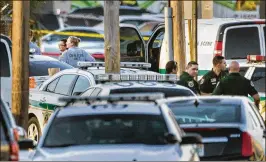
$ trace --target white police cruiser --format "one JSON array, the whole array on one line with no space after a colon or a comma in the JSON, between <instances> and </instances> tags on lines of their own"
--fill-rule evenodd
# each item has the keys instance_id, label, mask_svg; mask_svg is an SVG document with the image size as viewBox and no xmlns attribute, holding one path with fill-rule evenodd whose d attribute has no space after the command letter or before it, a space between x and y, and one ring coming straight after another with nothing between
<instances>
[{"instance_id":1,"label":"white police cruiser","mask_svg":"<svg viewBox=\"0 0 266 162\"><path fill-rule=\"evenodd\" d=\"M248 55L246 60L236 60L239 62L240 66L240 74L244 76L248 79L251 80L254 85L254 86L259 93L262 105L265 104L265 60L266 62L265 56L257 55ZM230 64L231 61L228 61L227 64Z\"/></svg>"},{"instance_id":2,"label":"white police cruiser","mask_svg":"<svg viewBox=\"0 0 266 162\"><path fill-rule=\"evenodd\" d=\"M246 73L245 72L245 76L248 80L249 78L253 83L256 89L259 93L261 101L263 101L265 102L265 66L265 60L266 62L265 56L251 55L250 54L247 58L248 61L247 64L249 67Z\"/></svg>"},{"instance_id":3,"label":"white police cruiser","mask_svg":"<svg viewBox=\"0 0 266 162\"><path fill-rule=\"evenodd\" d=\"M49 120L47 125L35 151L31 158L35 161L55 161L60 160L69 161L73 160L82 161L174 161L199 161L196 149L195 144L201 144L201 136L194 134L186 134L180 129L171 112L167 107L159 105L156 100L165 97L162 93L147 93L145 94L125 94L96 97L66 97L59 99L63 102L72 102L85 101L89 104L65 107L56 109L54 113Z\"/></svg>"},{"instance_id":4,"label":"white police cruiser","mask_svg":"<svg viewBox=\"0 0 266 162\"><path fill-rule=\"evenodd\" d=\"M176 120L182 129L187 133L199 133L202 137L203 146L199 151L200 159L204 161L235 160L250 160L261 161L265 160L265 152L266 154L265 145L266 131L265 124L255 104L246 97L230 96L199 96L195 97L178 97L160 100L159 103L164 104L172 110Z\"/></svg>"},{"instance_id":5,"label":"white police cruiser","mask_svg":"<svg viewBox=\"0 0 266 162\"><path fill-rule=\"evenodd\" d=\"M58 98L64 96L71 96L80 94L90 87L96 85L94 75L101 74L105 74L104 63L102 62L79 62L80 69L76 68L68 69L61 71L55 74L43 83L38 87L34 89L30 90L29 99L29 106L28 137L33 140L38 141L42 132L43 128L47 121L49 117L56 107L64 105L62 102L58 102ZM121 67L126 67L121 69L121 73L134 74L139 74L137 73L146 74L159 74L157 73L148 71L140 69L132 69L135 68L149 68L151 65L148 63L134 63L130 62L126 63L121 61Z\"/></svg>"}]
</instances>

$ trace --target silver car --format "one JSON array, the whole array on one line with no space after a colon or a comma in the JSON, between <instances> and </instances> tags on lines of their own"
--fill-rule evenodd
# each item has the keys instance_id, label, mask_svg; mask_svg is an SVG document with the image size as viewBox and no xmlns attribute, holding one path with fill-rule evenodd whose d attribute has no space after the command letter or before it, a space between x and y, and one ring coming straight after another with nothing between
<instances>
[{"instance_id":1,"label":"silver car","mask_svg":"<svg viewBox=\"0 0 266 162\"><path fill-rule=\"evenodd\" d=\"M32 157L33 161L56 161L60 160L71 161L73 160L78 161L198 161L199 159L194 144L201 144L201 137L198 135L192 135L186 134L181 130L167 107L163 107L156 103L156 99L163 98L163 93L155 94L134 94L106 96L93 98L71 97L60 98L64 102L78 101L86 101L91 103L88 105L83 105L58 108L49 120L46 128Z\"/></svg>"},{"instance_id":2,"label":"silver car","mask_svg":"<svg viewBox=\"0 0 266 162\"><path fill-rule=\"evenodd\" d=\"M94 27L66 27L66 28L55 31L58 32L73 32L87 35L85 36L78 36L81 40L80 44L79 42L79 47L83 49L87 52L92 55L95 54L103 54L104 52L104 43L103 34L104 34L103 30L92 28ZM73 37L73 34L69 33L61 34L51 33L53 34L48 34L42 37L41 40L41 49L42 55L45 55L57 58L60 56L60 52L58 46L59 41L62 39L67 38L72 35Z\"/></svg>"},{"instance_id":3,"label":"silver car","mask_svg":"<svg viewBox=\"0 0 266 162\"><path fill-rule=\"evenodd\" d=\"M204 144L200 152L201 160L251 160L260 161L265 158L265 139L266 135L264 122L257 108L247 97L227 96L201 96L199 97L195 97L177 98L167 99L164 101L168 107L172 110L176 120L182 129L188 133L199 133L203 138L202 140Z\"/></svg>"}]
</instances>

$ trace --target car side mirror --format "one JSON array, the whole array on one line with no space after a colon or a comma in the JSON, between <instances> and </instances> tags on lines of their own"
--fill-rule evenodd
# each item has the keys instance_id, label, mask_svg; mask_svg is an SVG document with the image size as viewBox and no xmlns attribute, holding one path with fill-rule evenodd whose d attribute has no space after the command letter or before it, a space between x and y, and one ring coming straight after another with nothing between
<instances>
[{"instance_id":1,"label":"car side mirror","mask_svg":"<svg viewBox=\"0 0 266 162\"><path fill-rule=\"evenodd\" d=\"M263 137L266 138L266 128L263 132Z\"/></svg>"},{"instance_id":2,"label":"car side mirror","mask_svg":"<svg viewBox=\"0 0 266 162\"><path fill-rule=\"evenodd\" d=\"M37 51L33 48L30 48L29 52L31 55L35 53Z\"/></svg>"},{"instance_id":3,"label":"car side mirror","mask_svg":"<svg viewBox=\"0 0 266 162\"><path fill-rule=\"evenodd\" d=\"M176 136L177 135L175 135L171 133L167 133L165 136L165 141L166 139L167 143L172 144L174 144L178 142L178 140Z\"/></svg>"},{"instance_id":4,"label":"car side mirror","mask_svg":"<svg viewBox=\"0 0 266 162\"><path fill-rule=\"evenodd\" d=\"M23 128L19 126L16 127L18 128L16 128L18 132L19 138L20 140L25 139L27 138L27 134L24 128Z\"/></svg>"},{"instance_id":5,"label":"car side mirror","mask_svg":"<svg viewBox=\"0 0 266 162\"><path fill-rule=\"evenodd\" d=\"M19 148L22 150L30 149L34 149L36 146L37 145L36 142L30 139L25 139L18 141Z\"/></svg>"},{"instance_id":6,"label":"car side mirror","mask_svg":"<svg viewBox=\"0 0 266 162\"><path fill-rule=\"evenodd\" d=\"M190 133L185 134L182 138L181 145L190 144L202 144L202 137L198 134Z\"/></svg>"}]
</instances>

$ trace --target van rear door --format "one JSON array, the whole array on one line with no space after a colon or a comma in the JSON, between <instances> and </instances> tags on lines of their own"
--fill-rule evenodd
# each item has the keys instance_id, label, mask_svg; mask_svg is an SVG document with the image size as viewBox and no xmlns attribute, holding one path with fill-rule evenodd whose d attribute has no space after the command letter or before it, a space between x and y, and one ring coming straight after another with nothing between
<instances>
[{"instance_id":1,"label":"van rear door","mask_svg":"<svg viewBox=\"0 0 266 162\"><path fill-rule=\"evenodd\" d=\"M248 54L249 56L250 54L257 55L265 55L264 50L265 43L263 41L261 26L258 24L254 24L250 25L244 25L232 26L225 29L223 40L223 56L224 54L226 60L235 59L246 59Z\"/></svg>"}]
</instances>

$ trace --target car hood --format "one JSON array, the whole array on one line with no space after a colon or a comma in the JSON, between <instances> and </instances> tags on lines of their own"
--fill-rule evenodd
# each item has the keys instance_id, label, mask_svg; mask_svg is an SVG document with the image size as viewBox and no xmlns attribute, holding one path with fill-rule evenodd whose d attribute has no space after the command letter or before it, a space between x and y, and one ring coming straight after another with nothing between
<instances>
[{"instance_id":1,"label":"car hood","mask_svg":"<svg viewBox=\"0 0 266 162\"><path fill-rule=\"evenodd\" d=\"M73 160L78 161L111 161L109 160L116 161L149 161L154 160L163 161L168 160L172 161L180 159L178 152L180 148L176 145L166 145L162 146L154 145L144 145L140 144L138 145L101 145L79 146L74 146L62 148L45 148L39 149L33 159L34 161L43 160L47 161L48 160L55 161L60 160L60 161L64 160L69 161Z\"/></svg>"}]
</instances>

